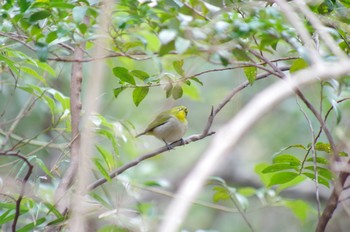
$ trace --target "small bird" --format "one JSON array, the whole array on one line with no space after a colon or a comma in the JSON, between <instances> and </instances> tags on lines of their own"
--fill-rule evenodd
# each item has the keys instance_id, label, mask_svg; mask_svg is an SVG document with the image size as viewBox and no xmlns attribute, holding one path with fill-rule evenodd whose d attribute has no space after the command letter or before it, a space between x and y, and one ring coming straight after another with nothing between
<instances>
[{"instance_id":1,"label":"small bird","mask_svg":"<svg viewBox=\"0 0 350 232\"><path fill-rule=\"evenodd\" d=\"M144 135L152 135L161 140L165 142L166 145L169 150L171 149L170 144L181 139L186 132L188 127L188 123L186 118L188 113L188 109L184 106L177 106L171 109L160 113L148 126L145 131L135 136L138 137Z\"/></svg>"}]
</instances>

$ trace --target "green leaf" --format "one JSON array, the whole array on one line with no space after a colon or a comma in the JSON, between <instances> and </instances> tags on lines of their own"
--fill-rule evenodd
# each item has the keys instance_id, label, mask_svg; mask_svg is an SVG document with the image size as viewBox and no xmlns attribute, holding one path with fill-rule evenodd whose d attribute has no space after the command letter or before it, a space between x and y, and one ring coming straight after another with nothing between
<instances>
[{"instance_id":1,"label":"green leaf","mask_svg":"<svg viewBox=\"0 0 350 232\"><path fill-rule=\"evenodd\" d=\"M172 96L175 100L181 98L183 94L183 90L181 85L180 84L176 84L173 88L172 92Z\"/></svg>"},{"instance_id":2,"label":"green leaf","mask_svg":"<svg viewBox=\"0 0 350 232\"><path fill-rule=\"evenodd\" d=\"M316 163L328 165L326 164L329 164L329 161L327 159L320 157L316 157ZM306 160L306 161L310 162L314 162L314 161L313 157L311 157Z\"/></svg>"},{"instance_id":3,"label":"green leaf","mask_svg":"<svg viewBox=\"0 0 350 232\"><path fill-rule=\"evenodd\" d=\"M334 10L334 5L332 4L328 4L328 2L331 2L326 0L324 2L319 5L317 9L318 13L322 15L330 13Z\"/></svg>"},{"instance_id":4,"label":"green leaf","mask_svg":"<svg viewBox=\"0 0 350 232\"><path fill-rule=\"evenodd\" d=\"M251 187L243 187L238 189L238 193L242 194L240 195L246 196L248 197L253 195L256 194L256 189Z\"/></svg>"},{"instance_id":5,"label":"green leaf","mask_svg":"<svg viewBox=\"0 0 350 232\"><path fill-rule=\"evenodd\" d=\"M126 68L122 67L114 67L113 70L113 74L117 77L123 82L125 82L129 83L133 85L136 85L136 83L132 75L131 76L129 72Z\"/></svg>"},{"instance_id":6,"label":"green leaf","mask_svg":"<svg viewBox=\"0 0 350 232\"><path fill-rule=\"evenodd\" d=\"M328 181L322 177L320 176L318 176L318 183L323 185L327 187L328 188L330 187L329 182L330 181ZM304 172L301 174L304 175L310 179L314 181L315 181L315 177L314 173Z\"/></svg>"},{"instance_id":7,"label":"green leaf","mask_svg":"<svg viewBox=\"0 0 350 232\"><path fill-rule=\"evenodd\" d=\"M201 82L198 78L194 77L193 77L189 78L189 79L194 81L198 83L202 86L203 86L203 82Z\"/></svg>"},{"instance_id":8,"label":"green leaf","mask_svg":"<svg viewBox=\"0 0 350 232\"><path fill-rule=\"evenodd\" d=\"M101 195L94 192L93 191L90 195L102 205L107 208L107 209L111 207L111 204L106 201L107 200L103 199Z\"/></svg>"},{"instance_id":9,"label":"green leaf","mask_svg":"<svg viewBox=\"0 0 350 232\"><path fill-rule=\"evenodd\" d=\"M152 187L166 187L166 182L165 182L161 180L151 180L143 182L144 187L145 186Z\"/></svg>"},{"instance_id":10,"label":"green leaf","mask_svg":"<svg viewBox=\"0 0 350 232\"><path fill-rule=\"evenodd\" d=\"M77 23L81 23L83 20L86 14L86 12L88 8L85 6L77 6L73 8L72 12L73 16L73 20Z\"/></svg>"},{"instance_id":11,"label":"green leaf","mask_svg":"<svg viewBox=\"0 0 350 232\"><path fill-rule=\"evenodd\" d=\"M109 182L111 181L111 179L107 171L100 162L99 159L96 158L92 160L94 160L94 163L96 167L105 179Z\"/></svg>"},{"instance_id":12,"label":"green leaf","mask_svg":"<svg viewBox=\"0 0 350 232\"><path fill-rule=\"evenodd\" d=\"M289 208L294 214L301 222L305 222L307 218L310 213L309 213L312 209L312 207L304 201L300 200L284 200L283 202L285 206Z\"/></svg>"},{"instance_id":13,"label":"green leaf","mask_svg":"<svg viewBox=\"0 0 350 232\"><path fill-rule=\"evenodd\" d=\"M54 77L58 76L57 75L55 71L49 64L42 62L38 62L37 65L43 70L50 74Z\"/></svg>"},{"instance_id":14,"label":"green leaf","mask_svg":"<svg viewBox=\"0 0 350 232\"><path fill-rule=\"evenodd\" d=\"M289 164L285 163L279 163L277 164L273 164L269 166L262 170L262 173L269 173L276 172L284 170L292 169L297 170L297 168L296 168L298 165Z\"/></svg>"},{"instance_id":15,"label":"green leaf","mask_svg":"<svg viewBox=\"0 0 350 232\"><path fill-rule=\"evenodd\" d=\"M215 192L213 196L213 202L217 203L218 202L223 200L227 200L231 198L230 192L225 187L221 186L217 186L213 187L213 189Z\"/></svg>"},{"instance_id":16,"label":"green leaf","mask_svg":"<svg viewBox=\"0 0 350 232\"><path fill-rule=\"evenodd\" d=\"M116 88L113 90L114 96L116 99L122 91L126 89L126 87L122 87L124 86Z\"/></svg>"},{"instance_id":17,"label":"green leaf","mask_svg":"<svg viewBox=\"0 0 350 232\"><path fill-rule=\"evenodd\" d=\"M277 189L277 192L280 192L284 190L297 185L304 181L305 181L306 177L302 175L298 175L297 177L290 181L286 183L282 184L279 185Z\"/></svg>"},{"instance_id":18,"label":"green leaf","mask_svg":"<svg viewBox=\"0 0 350 232\"><path fill-rule=\"evenodd\" d=\"M133 100L135 105L138 106L147 95L149 91L149 87L136 87L134 91L133 92Z\"/></svg>"},{"instance_id":19,"label":"green leaf","mask_svg":"<svg viewBox=\"0 0 350 232\"><path fill-rule=\"evenodd\" d=\"M46 225L51 226L52 226L61 224L67 220L67 217L65 216L61 216L63 217L60 217L52 221L51 221Z\"/></svg>"},{"instance_id":20,"label":"green leaf","mask_svg":"<svg viewBox=\"0 0 350 232\"><path fill-rule=\"evenodd\" d=\"M340 153L339 151L339 156L342 157L348 157L349 156L348 153L347 153L343 151L341 151Z\"/></svg>"},{"instance_id":21,"label":"green leaf","mask_svg":"<svg viewBox=\"0 0 350 232\"><path fill-rule=\"evenodd\" d=\"M293 73L300 70L304 69L309 66L307 62L303 59L296 59L292 64L290 68L290 73Z\"/></svg>"},{"instance_id":22,"label":"green leaf","mask_svg":"<svg viewBox=\"0 0 350 232\"><path fill-rule=\"evenodd\" d=\"M299 159L292 155L288 154L282 154L275 156L273 159L273 163L289 163L293 165L293 166L297 166L302 162Z\"/></svg>"},{"instance_id":23,"label":"green leaf","mask_svg":"<svg viewBox=\"0 0 350 232\"><path fill-rule=\"evenodd\" d=\"M36 22L36 21L44 19L50 16L51 14L51 12L46 10L41 10L43 11L39 11L34 13L29 16L29 21L32 22Z\"/></svg>"},{"instance_id":24,"label":"green leaf","mask_svg":"<svg viewBox=\"0 0 350 232\"><path fill-rule=\"evenodd\" d=\"M171 96L173 88L173 85L170 81L166 83L164 89L166 93L166 98L169 98Z\"/></svg>"},{"instance_id":25,"label":"green leaf","mask_svg":"<svg viewBox=\"0 0 350 232\"><path fill-rule=\"evenodd\" d=\"M31 5L30 1L24 0L19 0L18 2L17 0L19 7L20 5L20 10L22 13L26 11L29 7Z\"/></svg>"},{"instance_id":26,"label":"green leaf","mask_svg":"<svg viewBox=\"0 0 350 232\"><path fill-rule=\"evenodd\" d=\"M169 52L174 50L175 49L175 45L174 41L172 41L166 44L162 44L159 51L159 56L163 56L169 54Z\"/></svg>"},{"instance_id":27,"label":"green leaf","mask_svg":"<svg viewBox=\"0 0 350 232\"><path fill-rule=\"evenodd\" d=\"M42 224L46 221L46 217L41 217L43 218L40 218L31 223L28 224L21 228L15 231L19 232L22 232L33 231L33 229Z\"/></svg>"},{"instance_id":28,"label":"green leaf","mask_svg":"<svg viewBox=\"0 0 350 232\"><path fill-rule=\"evenodd\" d=\"M0 55L0 61L4 61L9 68L10 68L12 72L18 76L19 76L19 72L15 62L8 58L7 57L7 56L2 54L1 52Z\"/></svg>"},{"instance_id":29,"label":"green leaf","mask_svg":"<svg viewBox=\"0 0 350 232\"><path fill-rule=\"evenodd\" d=\"M175 70L179 75L184 76L184 72L183 67L184 61L182 60L177 60L179 61L174 61L173 64L173 66Z\"/></svg>"},{"instance_id":30,"label":"green leaf","mask_svg":"<svg viewBox=\"0 0 350 232\"><path fill-rule=\"evenodd\" d=\"M321 167L316 167L317 171L319 176L321 176L326 179L331 180L333 179L333 175L331 171L325 168ZM308 170L312 170L310 171L314 172L314 166L308 166L304 167L304 169Z\"/></svg>"},{"instance_id":31,"label":"green leaf","mask_svg":"<svg viewBox=\"0 0 350 232\"><path fill-rule=\"evenodd\" d=\"M49 32L46 37L46 43L50 44L52 42L58 38L57 33L56 31L51 31L53 32Z\"/></svg>"},{"instance_id":32,"label":"green leaf","mask_svg":"<svg viewBox=\"0 0 350 232\"><path fill-rule=\"evenodd\" d=\"M219 54L219 58L221 62L222 65L225 66L226 66L230 63L228 58L225 57Z\"/></svg>"},{"instance_id":33,"label":"green leaf","mask_svg":"<svg viewBox=\"0 0 350 232\"><path fill-rule=\"evenodd\" d=\"M271 176L272 178L273 173L262 173L262 171L267 167L271 165L267 163L260 163L256 165L255 164L254 172L258 174L262 183L266 186L268 186L270 182Z\"/></svg>"},{"instance_id":34,"label":"green leaf","mask_svg":"<svg viewBox=\"0 0 350 232\"><path fill-rule=\"evenodd\" d=\"M31 68L24 66L23 66L19 69L22 71L25 73L26 73L34 77L46 85L47 84L45 79L34 70Z\"/></svg>"},{"instance_id":35,"label":"green leaf","mask_svg":"<svg viewBox=\"0 0 350 232\"><path fill-rule=\"evenodd\" d=\"M257 67L245 67L244 70L244 72L246 76L248 81L249 81L250 85L252 85L256 79L257 73Z\"/></svg>"},{"instance_id":36,"label":"green leaf","mask_svg":"<svg viewBox=\"0 0 350 232\"><path fill-rule=\"evenodd\" d=\"M331 149L331 148L330 144L321 142L317 142L315 145L315 150L319 151L323 151L329 154L332 152Z\"/></svg>"},{"instance_id":37,"label":"green leaf","mask_svg":"<svg viewBox=\"0 0 350 232\"><path fill-rule=\"evenodd\" d=\"M48 210L47 215L51 213L52 212L57 218L62 217L62 215L56 207L48 202L43 202L43 203L49 211Z\"/></svg>"},{"instance_id":38,"label":"green leaf","mask_svg":"<svg viewBox=\"0 0 350 232\"><path fill-rule=\"evenodd\" d=\"M104 147L97 145L96 146L96 147L99 152L103 158L103 159L108 167L109 171L114 170L112 169L116 168L116 164L115 160L116 162L115 156L106 149Z\"/></svg>"},{"instance_id":39,"label":"green leaf","mask_svg":"<svg viewBox=\"0 0 350 232\"><path fill-rule=\"evenodd\" d=\"M248 56L246 51L242 49L233 49L232 54L233 52L233 54L236 58L237 60L242 61L248 61L250 60L249 56Z\"/></svg>"},{"instance_id":40,"label":"green leaf","mask_svg":"<svg viewBox=\"0 0 350 232\"><path fill-rule=\"evenodd\" d=\"M130 73L134 76L140 79L141 80L145 80L149 78L150 77L149 74L141 70L132 70Z\"/></svg>"},{"instance_id":41,"label":"green leaf","mask_svg":"<svg viewBox=\"0 0 350 232\"><path fill-rule=\"evenodd\" d=\"M39 61L44 62L46 62L48 57L49 51L47 43L37 42L35 45L36 50Z\"/></svg>"},{"instance_id":42,"label":"green leaf","mask_svg":"<svg viewBox=\"0 0 350 232\"><path fill-rule=\"evenodd\" d=\"M87 32L88 28L88 26L84 23L80 23L78 26L79 29L82 34L85 34Z\"/></svg>"},{"instance_id":43,"label":"green leaf","mask_svg":"<svg viewBox=\"0 0 350 232\"><path fill-rule=\"evenodd\" d=\"M187 86L189 85L185 85L181 88L183 89L183 94L189 97L194 100L199 101L201 99L201 95L199 90L197 86L193 85Z\"/></svg>"},{"instance_id":44,"label":"green leaf","mask_svg":"<svg viewBox=\"0 0 350 232\"><path fill-rule=\"evenodd\" d=\"M4 212L4 210L2 210L2 214L0 216L0 225L2 225L8 222L9 221L11 221L14 217L14 213L13 209L8 209L8 210ZM8 218L9 213L10 215ZM14 207L15 209L15 206ZM11 213L13 214L10 214Z\"/></svg>"},{"instance_id":45,"label":"green leaf","mask_svg":"<svg viewBox=\"0 0 350 232\"><path fill-rule=\"evenodd\" d=\"M341 3L348 8L350 8L350 0L340 0Z\"/></svg>"},{"instance_id":46,"label":"green leaf","mask_svg":"<svg viewBox=\"0 0 350 232\"><path fill-rule=\"evenodd\" d=\"M275 173L271 178L270 182L268 186L276 185L279 184L283 184L293 180L294 179L298 176L298 174L294 172L278 172L280 173Z\"/></svg>"},{"instance_id":47,"label":"green leaf","mask_svg":"<svg viewBox=\"0 0 350 232\"><path fill-rule=\"evenodd\" d=\"M36 162L42 170L42 171L46 172L44 173L46 174L52 178L54 178L54 177L47 167L46 166L42 160L36 157L35 160Z\"/></svg>"}]
</instances>

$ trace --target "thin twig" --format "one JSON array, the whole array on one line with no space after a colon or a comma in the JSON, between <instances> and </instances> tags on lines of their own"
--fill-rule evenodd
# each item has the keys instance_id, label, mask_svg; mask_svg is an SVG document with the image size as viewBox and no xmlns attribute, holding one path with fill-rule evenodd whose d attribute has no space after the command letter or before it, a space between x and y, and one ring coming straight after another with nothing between
<instances>
[{"instance_id":1,"label":"thin twig","mask_svg":"<svg viewBox=\"0 0 350 232\"><path fill-rule=\"evenodd\" d=\"M232 196L232 194L230 194L230 198L234 205L237 209L239 213L242 217L248 226L251 231L254 232L254 230L251 224L243 211L240 206L238 202L237 203L237 198Z\"/></svg>"},{"instance_id":2,"label":"thin twig","mask_svg":"<svg viewBox=\"0 0 350 232\"><path fill-rule=\"evenodd\" d=\"M41 141L32 139L25 139L22 137L13 133L12 132L9 136L10 138L20 142L35 146L45 146L50 148L62 150L66 148L67 147L67 143L52 143L52 140L48 142ZM0 134L5 135L7 134L2 130L0 130Z\"/></svg>"},{"instance_id":3,"label":"thin twig","mask_svg":"<svg viewBox=\"0 0 350 232\"><path fill-rule=\"evenodd\" d=\"M20 121L25 117L26 117L29 112L30 112L34 105L45 93L45 91L43 91L40 95L35 97L32 94L31 97L27 102L24 107L22 107L18 114L15 118L13 122L7 132L4 140L2 144L3 147L6 143L7 143L10 136L13 132L17 126Z\"/></svg>"},{"instance_id":4,"label":"thin twig","mask_svg":"<svg viewBox=\"0 0 350 232\"><path fill-rule=\"evenodd\" d=\"M22 182L20 193L16 201L16 205L14 219L12 225L12 232L15 232L19 216L20 216L20 208L21 202L24 196L26 183L27 183L32 172L33 166L28 160L26 157L20 154L18 153L20 152L8 151L0 151L0 155L7 156L17 157L22 160L27 164L28 168L28 170L24 178L23 179L23 184Z\"/></svg>"},{"instance_id":5,"label":"thin twig","mask_svg":"<svg viewBox=\"0 0 350 232\"><path fill-rule=\"evenodd\" d=\"M296 98L297 105L298 105L300 110L303 114L305 118L306 119L310 129L311 139L311 145L310 149L313 156L313 163L315 179L314 181L315 183L315 192L317 205L318 219L320 219L321 209L320 203L321 204L320 200L319 187L318 178L317 161L317 157L315 147L316 142L316 138L315 133L313 128L312 123L306 112L303 110L297 99ZM302 170L303 169L300 169L300 173Z\"/></svg>"}]
</instances>

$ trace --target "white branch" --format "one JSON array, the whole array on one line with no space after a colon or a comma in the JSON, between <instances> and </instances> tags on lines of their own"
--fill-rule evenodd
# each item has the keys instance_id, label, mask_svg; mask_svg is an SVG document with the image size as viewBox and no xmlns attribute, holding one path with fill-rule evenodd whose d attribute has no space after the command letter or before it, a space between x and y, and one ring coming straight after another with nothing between
<instances>
[{"instance_id":1,"label":"white branch","mask_svg":"<svg viewBox=\"0 0 350 232\"><path fill-rule=\"evenodd\" d=\"M318 62L312 66L293 75L288 81L282 80L273 85L259 94L230 121L220 129L214 137L209 147L180 187L175 198L169 205L165 214L163 223L160 226L158 231L163 232L173 232L178 231L178 227L183 221L190 206L200 191L209 175L218 167L219 162L223 160L240 140L246 132L266 114L284 99L293 94L294 88L314 83L322 79L338 78L342 76L350 73L350 59L343 59L342 61L335 63Z\"/></svg>"},{"instance_id":2,"label":"white branch","mask_svg":"<svg viewBox=\"0 0 350 232\"><path fill-rule=\"evenodd\" d=\"M87 76L88 77L83 80L87 82L84 109L84 115L82 119L81 140L80 144L79 161L78 159L79 164L78 168L76 189L73 195L73 199L71 202L71 209L72 207L71 216L69 222L69 231L88 231L88 220L89 210L86 203L87 187L91 180L92 169L91 164L91 158L94 152L94 138L93 127L91 122L91 118L95 113L99 111L99 105L98 96L100 96L102 87L105 67L104 66L104 61L100 60L96 60L92 65ZM101 7L99 28L98 35L104 35L107 30L109 21L108 18L112 9L112 5L110 0L104 0ZM105 50L98 47L96 47L94 57L101 57L106 54ZM96 44L101 45L105 45L107 42L104 36L100 36L96 41Z\"/></svg>"}]
</instances>

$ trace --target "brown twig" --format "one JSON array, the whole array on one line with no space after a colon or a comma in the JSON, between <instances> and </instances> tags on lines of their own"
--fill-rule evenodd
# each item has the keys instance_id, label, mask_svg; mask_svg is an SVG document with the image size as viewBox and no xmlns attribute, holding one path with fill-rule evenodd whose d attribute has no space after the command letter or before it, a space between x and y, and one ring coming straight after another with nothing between
<instances>
[{"instance_id":1,"label":"brown twig","mask_svg":"<svg viewBox=\"0 0 350 232\"><path fill-rule=\"evenodd\" d=\"M15 232L19 216L20 216L20 208L21 202L24 196L26 183L27 183L32 172L33 166L28 160L26 157L20 154L18 153L20 152L8 151L0 151L0 155L7 156L17 157L22 160L27 164L28 168L28 170L24 178L23 179L23 184L22 182L20 193L16 201L15 213L14 218L12 225L12 232Z\"/></svg>"}]
</instances>

